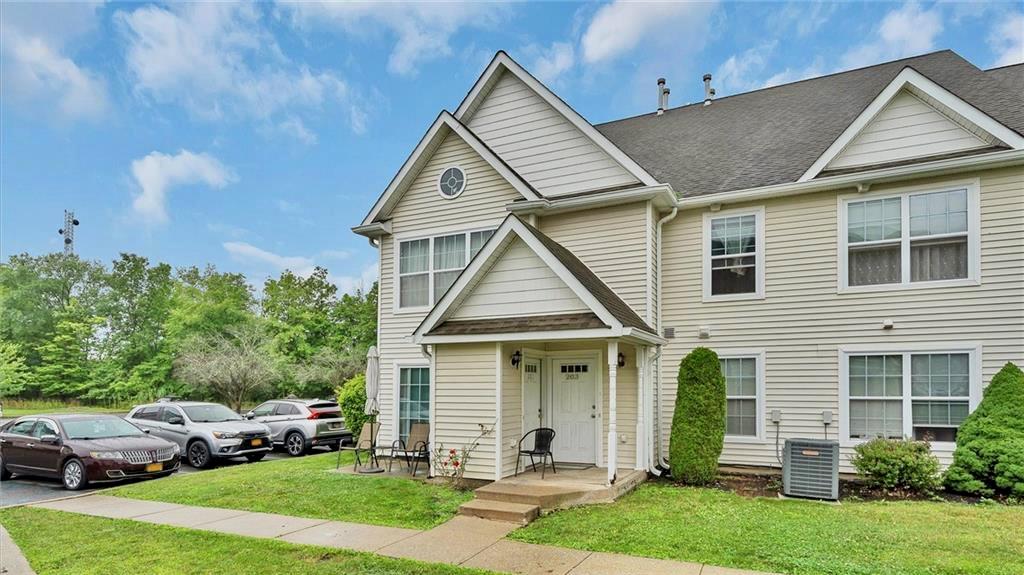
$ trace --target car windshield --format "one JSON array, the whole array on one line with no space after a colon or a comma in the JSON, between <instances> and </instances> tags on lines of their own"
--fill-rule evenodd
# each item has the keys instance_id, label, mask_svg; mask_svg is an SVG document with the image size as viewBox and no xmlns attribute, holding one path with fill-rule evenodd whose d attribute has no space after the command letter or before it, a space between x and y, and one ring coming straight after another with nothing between
<instances>
[{"instance_id":1,"label":"car windshield","mask_svg":"<svg viewBox=\"0 0 1024 575\"><path fill-rule=\"evenodd\" d=\"M207 405L185 406L183 408L189 419L195 422L200 423L219 422L240 420L243 418L230 409L224 406L216 404Z\"/></svg>"},{"instance_id":2,"label":"car windshield","mask_svg":"<svg viewBox=\"0 0 1024 575\"><path fill-rule=\"evenodd\" d=\"M100 439L107 438L140 436L145 435L142 431L130 423L118 417L96 417L97 418L63 420L61 423L69 439Z\"/></svg>"}]
</instances>

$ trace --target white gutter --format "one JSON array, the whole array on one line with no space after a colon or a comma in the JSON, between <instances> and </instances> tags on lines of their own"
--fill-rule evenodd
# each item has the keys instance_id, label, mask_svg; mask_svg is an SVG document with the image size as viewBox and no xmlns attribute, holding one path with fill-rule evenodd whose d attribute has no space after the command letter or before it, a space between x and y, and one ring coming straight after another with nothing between
<instances>
[{"instance_id":1,"label":"white gutter","mask_svg":"<svg viewBox=\"0 0 1024 575\"><path fill-rule=\"evenodd\" d=\"M659 345L654 360L655 367L654 388L654 432L655 447L653 451L656 460L649 470L653 473L661 475L656 466L669 467L661 452L661 415L660 411L661 403L660 399L661 391L661 367L660 360L663 346ZM658 270L656 281L657 285L657 305L656 324L655 328L658 332L659 337L664 337L662 322L662 303L663 299L662 286L662 277L664 273L662 255L663 225L672 220L678 215L679 207L673 207L672 211L657 222L656 227L657 240L656 251Z\"/></svg>"},{"instance_id":2,"label":"white gutter","mask_svg":"<svg viewBox=\"0 0 1024 575\"><path fill-rule=\"evenodd\" d=\"M679 199L679 208L684 209L704 208L715 204L734 203L771 197L780 197L819 191L856 187L865 184L876 184L913 178L932 176L981 169L991 169L1016 165L1024 163L1024 150L1008 150L963 157L848 174L819 178L803 182L787 183Z\"/></svg>"},{"instance_id":3,"label":"white gutter","mask_svg":"<svg viewBox=\"0 0 1024 575\"><path fill-rule=\"evenodd\" d=\"M598 192L564 198L552 197L535 200L513 202L506 205L506 210L517 215L534 214L550 215L551 214L640 201L655 200L658 207L674 207L678 205L677 195L669 184L656 185L606 192Z\"/></svg>"},{"instance_id":4,"label":"white gutter","mask_svg":"<svg viewBox=\"0 0 1024 575\"><path fill-rule=\"evenodd\" d=\"M390 220L380 222L373 222L369 224L356 226L351 228L351 232L371 238L391 234L392 225Z\"/></svg>"}]
</instances>

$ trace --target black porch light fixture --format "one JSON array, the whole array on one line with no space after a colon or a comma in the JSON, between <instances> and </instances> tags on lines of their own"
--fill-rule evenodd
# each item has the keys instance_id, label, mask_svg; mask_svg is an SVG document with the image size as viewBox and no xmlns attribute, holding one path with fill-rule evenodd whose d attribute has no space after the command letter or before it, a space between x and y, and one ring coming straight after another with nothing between
<instances>
[{"instance_id":1,"label":"black porch light fixture","mask_svg":"<svg viewBox=\"0 0 1024 575\"><path fill-rule=\"evenodd\" d=\"M510 361L512 367L518 369L519 366L522 360L522 355L520 350L515 350L512 355Z\"/></svg>"},{"instance_id":2,"label":"black porch light fixture","mask_svg":"<svg viewBox=\"0 0 1024 575\"><path fill-rule=\"evenodd\" d=\"M617 366L621 368L626 366L626 359L624 354L620 351L617 356Z\"/></svg>"}]
</instances>

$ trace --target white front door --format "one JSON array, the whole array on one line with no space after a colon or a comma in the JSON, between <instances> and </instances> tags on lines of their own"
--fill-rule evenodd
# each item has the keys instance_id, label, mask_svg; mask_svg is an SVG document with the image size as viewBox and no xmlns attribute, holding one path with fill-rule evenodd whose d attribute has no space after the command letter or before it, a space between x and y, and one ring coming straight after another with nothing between
<instances>
[{"instance_id":1,"label":"white front door","mask_svg":"<svg viewBox=\"0 0 1024 575\"><path fill-rule=\"evenodd\" d=\"M543 401L542 396L541 371L541 359L527 358L523 362L523 432L525 433L535 428L544 427L544 414L542 410Z\"/></svg>"},{"instance_id":2,"label":"white front door","mask_svg":"<svg viewBox=\"0 0 1024 575\"><path fill-rule=\"evenodd\" d=\"M556 461L583 463L596 463L597 455L597 379L595 371L596 365L593 360L559 359L552 364L552 404L551 422L556 434L553 450Z\"/></svg>"}]
</instances>

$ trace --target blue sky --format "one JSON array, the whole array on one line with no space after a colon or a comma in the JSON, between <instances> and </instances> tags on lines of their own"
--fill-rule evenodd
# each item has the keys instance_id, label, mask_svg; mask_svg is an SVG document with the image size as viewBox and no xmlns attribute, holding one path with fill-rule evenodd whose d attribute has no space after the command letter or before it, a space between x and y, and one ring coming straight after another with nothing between
<instances>
[{"instance_id":1,"label":"blue sky","mask_svg":"<svg viewBox=\"0 0 1024 575\"><path fill-rule=\"evenodd\" d=\"M658 3L289 4L13 4L4 2L0 21L0 256L59 250L63 208L73 209L81 222L75 245L82 256L109 262L124 250L177 266L212 263L221 269L244 272L255 285L287 268L303 273L322 264L344 291L375 280L376 251L348 229L358 223L441 109L454 109L497 49L506 50L594 123L652 111L656 104L656 77L667 76L673 106L702 99L701 74L712 71L719 96L949 47L982 68L1024 61L1024 19L1020 3Z\"/></svg>"}]
</instances>

